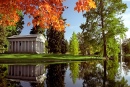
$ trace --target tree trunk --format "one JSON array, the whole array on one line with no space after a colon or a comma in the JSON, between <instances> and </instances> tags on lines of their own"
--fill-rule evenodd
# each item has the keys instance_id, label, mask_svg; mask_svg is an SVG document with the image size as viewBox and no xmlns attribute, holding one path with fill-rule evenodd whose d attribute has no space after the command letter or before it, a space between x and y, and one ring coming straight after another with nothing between
<instances>
[{"instance_id":1,"label":"tree trunk","mask_svg":"<svg viewBox=\"0 0 130 87\"><path fill-rule=\"evenodd\" d=\"M103 0L101 0L100 5L101 3L100 7L101 5L101 14L100 12L101 16L101 25L102 29L103 43L103 57L105 57L107 59L106 44L106 40L104 28L104 22L103 9L104 5L103 7ZM107 63L105 59L104 61L104 74L103 87L106 87L106 83L105 85L107 77L106 76L106 63Z\"/></svg>"}]
</instances>

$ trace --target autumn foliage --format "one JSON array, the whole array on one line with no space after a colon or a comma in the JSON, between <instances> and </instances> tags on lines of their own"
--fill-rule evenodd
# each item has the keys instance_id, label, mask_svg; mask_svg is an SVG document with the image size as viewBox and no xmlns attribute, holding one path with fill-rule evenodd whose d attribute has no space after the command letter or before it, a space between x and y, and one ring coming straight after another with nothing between
<instances>
[{"instance_id":1,"label":"autumn foliage","mask_svg":"<svg viewBox=\"0 0 130 87\"><path fill-rule=\"evenodd\" d=\"M61 19L60 18L63 12L66 7L67 6L63 6L63 2L66 0L0 0L0 25L5 25L3 26L10 25L15 25L15 24L19 19L19 17L17 13L18 10L22 10L24 14L28 14L30 18L31 17L36 18L32 20L33 27L34 26L39 25L44 28L49 28L50 25L54 27L55 29L59 30L63 30L65 26L64 25L64 21ZM78 0L76 3L76 7L74 9L78 11L78 12L83 11L87 11L91 9L91 8L95 8L96 7L94 2L91 0ZM32 23L28 23L29 26Z\"/></svg>"}]
</instances>

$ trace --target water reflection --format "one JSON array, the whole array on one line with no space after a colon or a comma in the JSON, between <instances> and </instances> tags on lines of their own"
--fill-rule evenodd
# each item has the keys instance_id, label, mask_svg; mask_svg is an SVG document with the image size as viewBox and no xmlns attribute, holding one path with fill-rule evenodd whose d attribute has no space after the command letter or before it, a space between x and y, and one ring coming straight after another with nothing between
<instances>
[{"instance_id":1,"label":"water reflection","mask_svg":"<svg viewBox=\"0 0 130 87\"><path fill-rule=\"evenodd\" d=\"M48 65L47 69L48 69L46 83L47 83L47 87L65 87L64 79L65 77L65 73L67 68L67 64L51 64L53 65Z\"/></svg>"},{"instance_id":2,"label":"water reflection","mask_svg":"<svg viewBox=\"0 0 130 87\"><path fill-rule=\"evenodd\" d=\"M129 64L128 59L122 59L127 62L124 62L120 61L120 62L116 59L112 60L106 60L108 61L100 60L102 61L93 60L81 62L65 63L57 64L59 63L51 64L33 64L31 65L27 64L15 65L17 64L7 65L0 65L0 87L129 87L127 79L126 74L122 74L123 72L127 70L128 75L129 73ZM47 78L45 79L43 83L39 83L35 78L42 75L45 74Z\"/></svg>"},{"instance_id":3,"label":"water reflection","mask_svg":"<svg viewBox=\"0 0 130 87\"><path fill-rule=\"evenodd\" d=\"M79 72L80 74L79 69L79 67L80 63L78 62L74 62L76 63L70 63L69 65L71 73L70 75L74 84L76 83L76 80L79 76Z\"/></svg>"},{"instance_id":4,"label":"water reflection","mask_svg":"<svg viewBox=\"0 0 130 87\"><path fill-rule=\"evenodd\" d=\"M22 83L25 83L21 81L28 81L28 85L32 87L37 87L38 82L39 83L43 83L41 82L45 80L40 81L42 80L41 79L42 77L40 76L43 76L45 72L45 68L43 64L39 64L35 65L8 65L8 72L7 79L9 82L8 86L9 85L14 85L18 87L22 87Z\"/></svg>"},{"instance_id":5,"label":"water reflection","mask_svg":"<svg viewBox=\"0 0 130 87\"><path fill-rule=\"evenodd\" d=\"M87 61L86 62L82 62L80 66L80 70L81 74L80 72L80 78L83 78L83 87L102 87L103 79L103 70L101 66L101 63L100 65L98 61L90 61L92 62Z\"/></svg>"}]
</instances>

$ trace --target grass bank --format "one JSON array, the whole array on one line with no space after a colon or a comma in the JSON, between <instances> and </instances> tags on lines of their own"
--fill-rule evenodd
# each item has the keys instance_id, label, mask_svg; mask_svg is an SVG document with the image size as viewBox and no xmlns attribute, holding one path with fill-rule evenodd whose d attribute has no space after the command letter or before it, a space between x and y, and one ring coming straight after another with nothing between
<instances>
[{"instance_id":1,"label":"grass bank","mask_svg":"<svg viewBox=\"0 0 130 87\"><path fill-rule=\"evenodd\" d=\"M60 54L0 54L0 63L4 62L3 63L9 62L12 63L18 63L27 62L25 63L30 62L55 62L56 60L56 62L71 61L81 61L93 59L98 59L96 60L100 59L98 60L103 59L105 59L103 57L89 56L85 56L77 55L73 56L75 55L64 54L66 55Z\"/></svg>"}]
</instances>

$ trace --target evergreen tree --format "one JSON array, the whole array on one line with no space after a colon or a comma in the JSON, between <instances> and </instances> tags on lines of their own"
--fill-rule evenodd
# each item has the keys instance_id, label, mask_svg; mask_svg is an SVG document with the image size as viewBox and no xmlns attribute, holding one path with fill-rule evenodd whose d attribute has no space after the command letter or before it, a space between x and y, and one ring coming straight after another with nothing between
<instances>
[{"instance_id":1,"label":"evergreen tree","mask_svg":"<svg viewBox=\"0 0 130 87\"><path fill-rule=\"evenodd\" d=\"M61 48L61 53L64 54L68 51L68 44L67 40L63 39L62 41Z\"/></svg>"},{"instance_id":2,"label":"evergreen tree","mask_svg":"<svg viewBox=\"0 0 130 87\"><path fill-rule=\"evenodd\" d=\"M79 53L79 45L78 41L77 36L74 31L70 40L70 53L73 55L78 55Z\"/></svg>"},{"instance_id":3,"label":"evergreen tree","mask_svg":"<svg viewBox=\"0 0 130 87\"><path fill-rule=\"evenodd\" d=\"M31 29L30 34L44 34L45 30L40 27L40 26L37 25Z\"/></svg>"},{"instance_id":4,"label":"evergreen tree","mask_svg":"<svg viewBox=\"0 0 130 87\"><path fill-rule=\"evenodd\" d=\"M84 38L84 37L83 33L77 33L78 43L79 41L79 46L80 54L85 55L86 55L86 51L87 52L89 56L90 53L90 47L89 49L90 46L86 41Z\"/></svg>"},{"instance_id":5,"label":"evergreen tree","mask_svg":"<svg viewBox=\"0 0 130 87\"><path fill-rule=\"evenodd\" d=\"M66 39L65 41L64 34L66 32L62 31L59 31L52 28L54 27L51 27L51 28L47 30L46 35L47 35L47 39L48 47L47 45L48 53L60 53L65 54L66 53L68 49L67 44L68 46L67 42L68 43ZM65 22L66 20L65 18L64 20L61 16L61 20L62 18Z\"/></svg>"},{"instance_id":6,"label":"evergreen tree","mask_svg":"<svg viewBox=\"0 0 130 87\"><path fill-rule=\"evenodd\" d=\"M86 41L91 43L93 48L94 47L96 46L100 49L99 52L101 52L104 57L108 57L113 56L118 57L117 55L119 52L119 46L117 41L116 38L119 34L122 38L124 36L126 31L127 31L127 28L125 28L123 23L121 19L122 18L118 16L123 13L124 13L127 7L126 4L122 3L122 0L118 0L118 3L117 0L104 0L106 1L100 0L94 0L97 5L97 8L89 11L90 12L86 12L83 16L86 18L86 23L85 23L80 26L83 31L83 32L85 36L83 37L87 40Z\"/></svg>"},{"instance_id":7,"label":"evergreen tree","mask_svg":"<svg viewBox=\"0 0 130 87\"><path fill-rule=\"evenodd\" d=\"M47 36L48 46L47 46L49 54L50 53L61 53L65 54L67 51L66 44L67 46L66 41L64 38L64 32L62 31L58 31L54 29L53 30L53 26L52 28L47 30Z\"/></svg>"}]
</instances>

